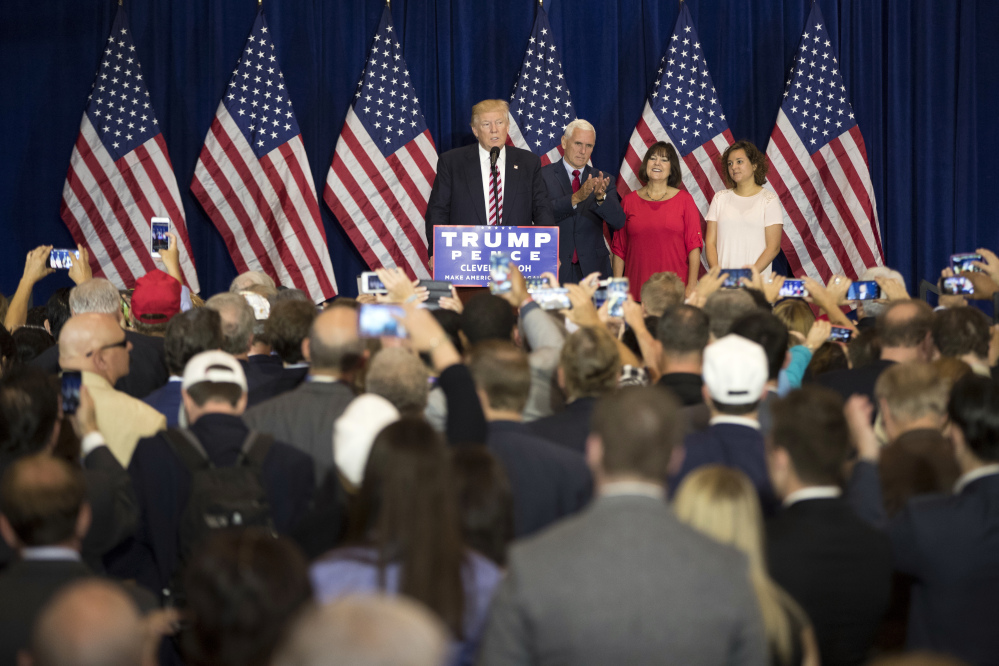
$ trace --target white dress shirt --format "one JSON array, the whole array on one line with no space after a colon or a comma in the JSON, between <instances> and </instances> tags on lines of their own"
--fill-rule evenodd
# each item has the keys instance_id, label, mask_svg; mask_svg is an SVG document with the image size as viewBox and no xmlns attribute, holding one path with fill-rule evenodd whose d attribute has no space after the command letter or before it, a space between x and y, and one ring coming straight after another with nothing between
<instances>
[{"instance_id":1,"label":"white dress shirt","mask_svg":"<svg viewBox=\"0 0 999 666\"><path fill-rule=\"evenodd\" d=\"M485 216L486 222L488 225L489 218L491 190L490 183L490 152L486 150L479 143L479 154L485 205ZM505 200L505 189L506 185L505 178L505 145L500 150L499 156L496 164L500 180L500 192L501 200ZM496 224L501 224L503 219L499 216ZM503 213L502 207L499 212Z\"/></svg>"},{"instance_id":2,"label":"white dress shirt","mask_svg":"<svg viewBox=\"0 0 999 666\"><path fill-rule=\"evenodd\" d=\"M837 486L810 486L791 493L784 499L783 506L786 508L797 502L807 500L837 498L842 495L842 490Z\"/></svg>"},{"instance_id":3,"label":"white dress shirt","mask_svg":"<svg viewBox=\"0 0 999 666\"><path fill-rule=\"evenodd\" d=\"M956 482L954 488L954 494L958 494L962 492L965 487L974 481L984 477L999 474L999 463L995 464L989 464L975 469L961 476Z\"/></svg>"}]
</instances>

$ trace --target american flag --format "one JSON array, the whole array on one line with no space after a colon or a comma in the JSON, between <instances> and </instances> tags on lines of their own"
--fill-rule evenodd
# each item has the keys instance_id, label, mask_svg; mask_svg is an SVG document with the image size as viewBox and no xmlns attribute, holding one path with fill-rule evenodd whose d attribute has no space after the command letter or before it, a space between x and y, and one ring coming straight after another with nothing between
<instances>
[{"instance_id":1,"label":"american flag","mask_svg":"<svg viewBox=\"0 0 999 666\"><path fill-rule=\"evenodd\" d=\"M638 174L646 149L657 142L662 141L673 144L684 164L682 187L690 193L702 215L706 214L715 191L726 189L720 157L726 148L734 142L710 75L687 5L683 3L667 50L663 58L651 93L629 142L621 168L617 188L621 197L642 187Z\"/></svg>"},{"instance_id":2,"label":"american flag","mask_svg":"<svg viewBox=\"0 0 999 666\"><path fill-rule=\"evenodd\" d=\"M854 279L868 267L883 265L884 261L877 213L864 142L855 118L818 4L813 3L786 87L783 101L767 152L770 165L768 184L780 197L784 213L784 233L782 248L794 275L806 274L825 281L833 274L844 274Z\"/></svg>"},{"instance_id":3,"label":"american flag","mask_svg":"<svg viewBox=\"0 0 999 666\"><path fill-rule=\"evenodd\" d=\"M222 235L238 271L263 270L280 284L302 289L318 302L336 295L336 284L309 164L288 91L277 61L274 41L260 9L230 83L220 103L199 158L190 188Z\"/></svg>"},{"instance_id":4,"label":"american flag","mask_svg":"<svg viewBox=\"0 0 999 666\"><path fill-rule=\"evenodd\" d=\"M352 105L347 114L327 178L323 197L371 269L397 267L402 269L412 278L430 278L424 216L436 173L438 157L434 143L422 114L391 19L390 9L386 6Z\"/></svg>"},{"instance_id":5,"label":"american flag","mask_svg":"<svg viewBox=\"0 0 999 666\"><path fill-rule=\"evenodd\" d=\"M558 55L547 13L539 5L533 29L510 103L510 125L507 143L539 155L543 165L558 161L564 153L560 143L564 129L576 116L568 86L564 78L560 59Z\"/></svg>"},{"instance_id":6,"label":"american flag","mask_svg":"<svg viewBox=\"0 0 999 666\"><path fill-rule=\"evenodd\" d=\"M119 6L81 123L80 131L73 150L64 188L60 214L75 240L88 249L94 275L105 277L121 288L133 288L137 279L156 267L151 255L151 217L168 217L178 238L182 273L187 284L194 293L200 290L191 252L179 191L166 146L152 107L132 38L126 10Z\"/></svg>"}]
</instances>

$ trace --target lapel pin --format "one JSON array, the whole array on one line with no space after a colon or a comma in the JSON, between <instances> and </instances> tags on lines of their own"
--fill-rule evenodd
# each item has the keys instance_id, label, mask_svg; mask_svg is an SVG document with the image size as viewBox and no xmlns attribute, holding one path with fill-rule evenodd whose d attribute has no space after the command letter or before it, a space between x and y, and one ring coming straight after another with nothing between
<instances>
[{"instance_id":1,"label":"lapel pin","mask_svg":"<svg viewBox=\"0 0 999 666\"><path fill-rule=\"evenodd\" d=\"M514 165L513 167L515 171L516 170L519 168L518 165Z\"/></svg>"}]
</instances>

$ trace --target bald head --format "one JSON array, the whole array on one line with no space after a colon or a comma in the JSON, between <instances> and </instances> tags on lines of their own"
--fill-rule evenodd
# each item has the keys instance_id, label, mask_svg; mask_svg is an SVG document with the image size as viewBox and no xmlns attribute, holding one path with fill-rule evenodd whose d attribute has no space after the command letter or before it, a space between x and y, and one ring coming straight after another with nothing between
<instances>
[{"instance_id":1,"label":"bald head","mask_svg":"<svg viewBox=\"0 0 999 666\"><path fill-rule=\"evenodd\" d=\"M879 319L877 328L881 338L882 347L916 348L926 343L929 337L933 321L933 310L926 302L917 300L901 300L889 303L886 309Z\"/></svg>"},{"instance_id":2,"label":"bald head","mask_svg":"<svg viewBox=\"0 0 999 666\"><path fill-rule=\"evenodd\" d=\"M382 348L372 359L365 378L367 392L385 397L402 414L421 414L426 407L429 393L428 374L426 367L420 358L407 349L399 347Z\"/></svg>"},{"instance_id":3,"label":"bald head","mask_svg":"<svg viewBox=\"0 0 999 666\"><path fill-rule=\"evenodd\" d=\"M34 666L140 666L144 661L145 626L134 603L118 586L106 581L92 579L68 587L55 597L43 611L37 620L31 643Z\"/></svg>"},{"instance_id":4,"label":"bald head","mask_svg":"<svg viewBox=\"0 0 999 666\"><path fill-rule=\"evenodd\" d=\"M313 321L306 342L304 352L310 363L312 373L318 372L338 376L357 368L364 352L364 346L358 335L358 313L355 309L344 307L333 307L322 312Z\"/></svg>"},{"instance_id":5,"label":"bald head","mask_svg":"<svg viewBox=\"0 0 999 666\"><path fill-rule=\"evenodd\" d=\"M128 344L120 344L127 338L114 315L95 313L85 313L72 316L63 327L59 339L59 364L65 370L76 370L92 372L100 375L113 384L121 377L128 374Z\"/></svg>"}]
</instances>

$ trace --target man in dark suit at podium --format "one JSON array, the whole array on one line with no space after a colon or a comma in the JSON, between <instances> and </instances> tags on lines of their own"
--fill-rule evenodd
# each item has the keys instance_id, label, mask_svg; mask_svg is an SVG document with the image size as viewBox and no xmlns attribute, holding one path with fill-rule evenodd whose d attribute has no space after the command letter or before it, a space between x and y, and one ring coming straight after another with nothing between
<instances>
[{"instance_id":1,"label":"man in dark suit at podium","mask_svg":"<svg viewBox=\"0 0 999 666\"><path fill-rule=\"evenodd\" d=\"M555 221L559 226L559 283L578 283L588 274L599 271L603 279L611 275L611 265L608 248L603 236L603 222L613 229L621 229L625 223L625 215L614 187L614 179L588 165L595 142L595 129L589 122L578 118L567 125L562 139L563 159L542 168L542 175L548 191Z\"/></svg>"},{"instance_id":2,"label":"man in dark suit at podium","mask_svg":"<svg viewBox=\"0 0 999 666\"><path fill-rule=\"evenodd\" d=\"M448 151L439 157L437 172L426 213L426 233L431 259L433 254L433 226L438 225L462 225L555 226L549 202L549 195L542 178L540 159L531 152L506 145L509 123L509 104L502 100L485 100L473 106L471 124L477 143Z\"/></svg>"}]
</instances>

